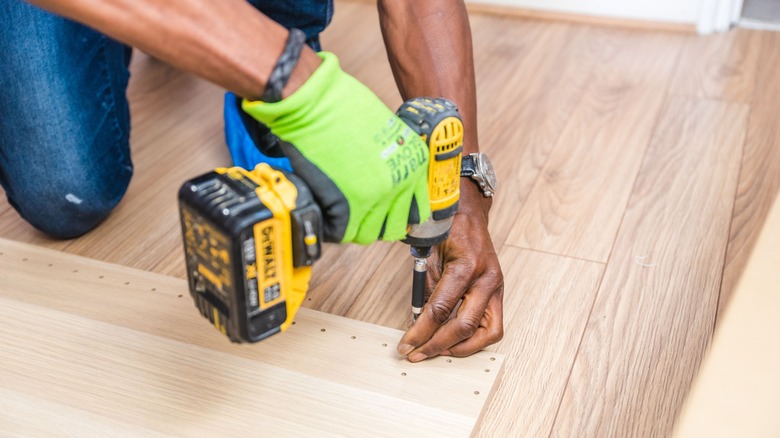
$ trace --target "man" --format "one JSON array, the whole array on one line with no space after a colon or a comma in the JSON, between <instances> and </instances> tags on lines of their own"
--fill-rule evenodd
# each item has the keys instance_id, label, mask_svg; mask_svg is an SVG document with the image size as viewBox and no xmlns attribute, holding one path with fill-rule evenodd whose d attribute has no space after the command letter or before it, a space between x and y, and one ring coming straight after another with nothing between
<instances>
[{"instance_id":1,"label":"man","mask_svg":"<svg viewBox=\"0 0 780 438\"><path fill-rule=\"evenodd\" d=\"M423 219L428 216L427 194L426 165L410 168L409 177L397 184L390 184L383 149L400 122L367 88L341 70L334 54L316 52L319 34L331 19L332 0L254 0L251 5L241 0L30 0L56 16L18 0L9 0L0 5L2 57L0 63L0 179L12 205L28 222L52 236L71 239L96 226L122 198L132 173L129 148L129 113L125 92L130 54L129 44L185 70L191 71L243 97L243 109L292 146L284 150L297 174L310 182L326 217L326 238L331 241L366 243L379 239L401 240L413 205ZM476 184L463 180L459 213L455 217L449 240L439 247L429 263L431 296L419 319L402 338L397 349L413 362L438 355L468 356L502 338L503 276L486 227L491 198ZM396 81L403 97L443 96L457 103L465 122L464 153L478 152L475 87L468 17L462 0L379 0L382 31ZM405 138L411 147L419 147L420 138Z\"/></svg>"}]
</instances>

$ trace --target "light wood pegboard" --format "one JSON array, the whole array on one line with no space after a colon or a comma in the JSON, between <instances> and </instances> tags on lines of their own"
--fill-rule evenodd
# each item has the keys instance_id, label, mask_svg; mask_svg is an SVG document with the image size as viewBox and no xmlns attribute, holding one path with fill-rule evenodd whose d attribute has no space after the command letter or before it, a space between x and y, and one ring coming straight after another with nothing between
<instances>
[{"instance_id":1,"label":"light wood pegboard","mask_svg":"<svg viewBox=\"0 0 780 438\"><path fill-rule=\"evenodd\" d=\"M26 435L149 435L166 434L183 435L278 434L284 436L398 436L406 433L418 436L467 436L472 433L502 373L504 357L498 353L483 352L467 358L437 358L417 364L409 363L394 351L402 332L302 308L293 327L256 345L233 345L200 316L189 297L185 281L16 242L0 239L0 304L4 317L0 338L0 422L5 433Z\"/></svg>"}]
</instances>

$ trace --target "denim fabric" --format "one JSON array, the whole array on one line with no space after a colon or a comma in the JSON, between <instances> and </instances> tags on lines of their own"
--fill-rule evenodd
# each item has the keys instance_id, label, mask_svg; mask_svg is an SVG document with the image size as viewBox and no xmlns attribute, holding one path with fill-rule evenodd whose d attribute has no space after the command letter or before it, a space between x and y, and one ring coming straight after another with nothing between
<instances>
[{"instance_id":1,"label":"denim fabric","mask_svg":"<svg viewBox=\"0 0 780 438\"><path fill-rule=\"evenodd\" d=\"M9 200L23 218L42 231L59 238L70 238L85 233L104 219L125 193L132 174L132 167L128 142L130 117L125 91L129 76L130 48L86 27L48 13L19 0L0 1L0 22L5 23L0 29L0 105L0 179Z\"/></svg>"},{"instance_id":2,"label":"denim fabric","mask_svg":"<svg viewBox=\"0 0 780 438\"><path fill-rule=\"evenodd\" d=\"M2 0L0 6L0 49L0 180L10 203L33 226L54 237L69 238L78 236L92 229L106 217L124 195L132 174L129 144L130 117L126 91L129 74L130 48L86 27L43 11L21 0ZM250 0L254 5L284 26L300 28L306 32L312 47L318 47L318 34L328 23L332 14L332 0Z\"/></svg>"},{"instance_id":3,"label":"denim fabric","mask_svg":"<svg viewBox=\"0 0 780 438\"><path fill-rule=\"evenodd\" d=\"M307 43L316 50L320 51L319 35L329 23L333 14L333 0L247 0L254 6L270 18L288 28L295 27L305 32L308 38Z\"/></svg>"}]
</instances>

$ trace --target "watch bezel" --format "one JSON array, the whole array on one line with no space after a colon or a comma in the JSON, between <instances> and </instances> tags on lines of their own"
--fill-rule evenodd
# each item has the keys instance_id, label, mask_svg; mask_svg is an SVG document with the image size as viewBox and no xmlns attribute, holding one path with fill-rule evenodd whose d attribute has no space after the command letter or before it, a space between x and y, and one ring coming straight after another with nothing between
<instances>
[{"instance_id":1,"label":"watch bezel","mask_svg":"<svg viewBox=\"0 0 780 438\"><path fill-rule=\"evenodd\" d=\"M475 176L479 178L480 185L484 191L490 191L492 195L495 193L498 187L497 178L495 174L495 170L490 160L485 153L478 153L472 154L475 167ZM494 174L491 182L490 174Z\"/></svg>"}]
</instances>

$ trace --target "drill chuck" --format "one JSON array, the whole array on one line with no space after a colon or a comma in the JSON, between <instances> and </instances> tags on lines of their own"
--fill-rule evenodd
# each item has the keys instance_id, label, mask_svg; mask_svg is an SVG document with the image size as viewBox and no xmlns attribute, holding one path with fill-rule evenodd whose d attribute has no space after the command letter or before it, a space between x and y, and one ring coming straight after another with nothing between
<instances>
[{"instance_id":1,"label":"drill chuck","mask_svg":"<svg viewBox=\"0 0 780 438\"><path fill-rule=\"evenodd\" d=\"M398 110L397 115L420 135L429 147L428 187L431 210L431 218L420 224L412 224L407 233L407 237L403 242L414 246L433 246L447 239L454 215L457 211L460 193L460 172L462 155L463 125L456 106L451 102L442 98L416 98L405 102Z\"/></svg>"}]
</instances>

